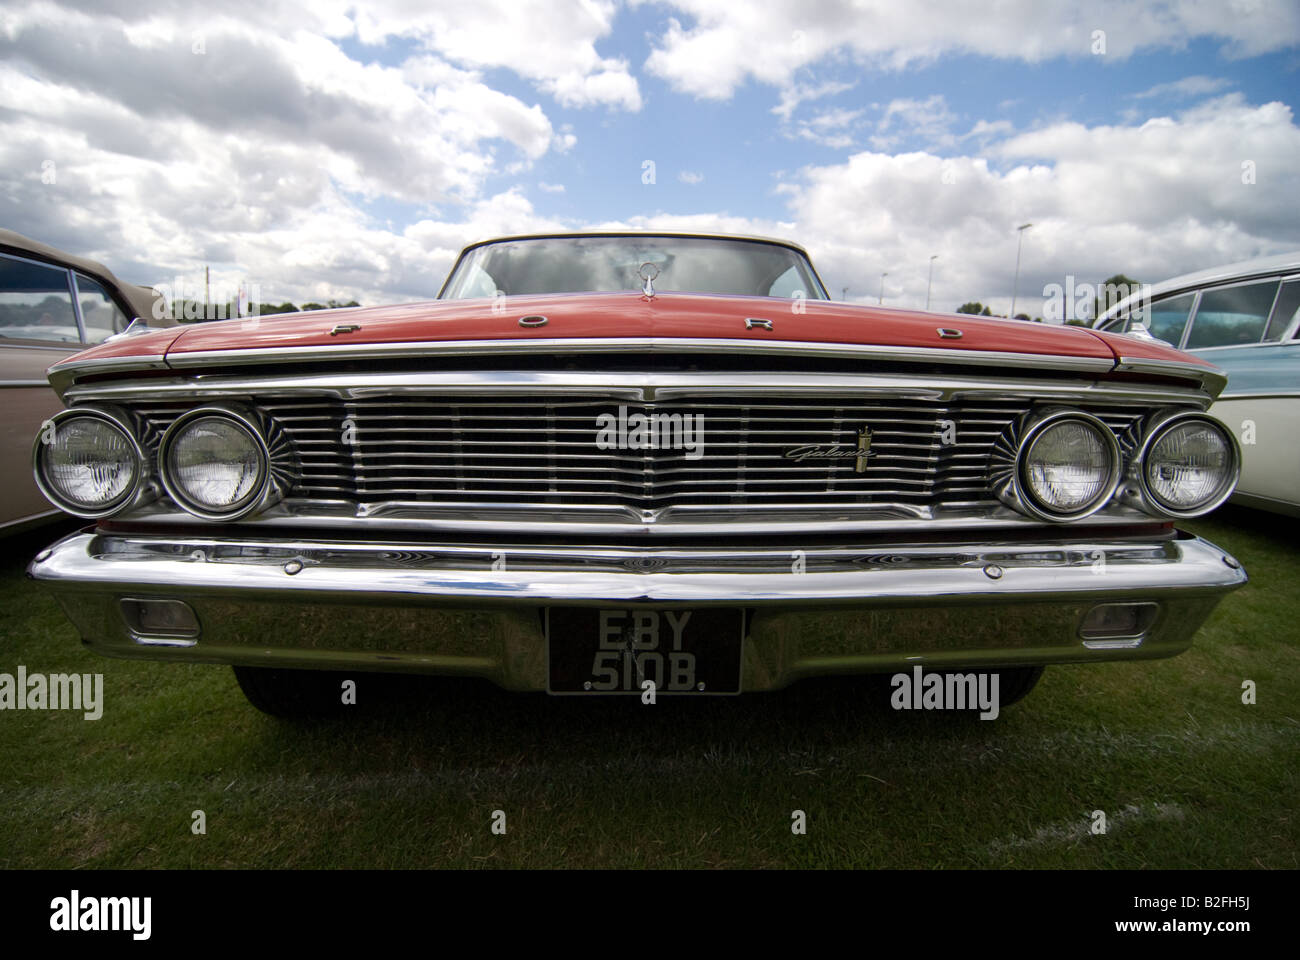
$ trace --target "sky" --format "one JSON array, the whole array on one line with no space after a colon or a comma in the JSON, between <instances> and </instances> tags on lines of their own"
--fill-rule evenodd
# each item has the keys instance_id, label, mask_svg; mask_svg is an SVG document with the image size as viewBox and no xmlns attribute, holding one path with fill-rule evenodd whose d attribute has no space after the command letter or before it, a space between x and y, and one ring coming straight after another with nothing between
<instances>
[{"instance_id":1,"label":"sky","mask_svg":"<svg viewBox=\"0 0 1300 960\"><path fill-rule=\"evenodd\" d=\"M461 246L496 235L598 228L666 229L768 235L804 244L835 299L947 311L974 299L1001 313L1051 314L1045 295L1122 273L1142 282L1300 247L1300 0L1186 0L1178 2L1007 0L994 4L908 0L397 0L360 4L335 0L0 2L0 226L105 263L122 279L193 293L209 267L215 285L250 284L265 302L355 299L366 305L435 297Z\"/></svg>"}]
</instances>

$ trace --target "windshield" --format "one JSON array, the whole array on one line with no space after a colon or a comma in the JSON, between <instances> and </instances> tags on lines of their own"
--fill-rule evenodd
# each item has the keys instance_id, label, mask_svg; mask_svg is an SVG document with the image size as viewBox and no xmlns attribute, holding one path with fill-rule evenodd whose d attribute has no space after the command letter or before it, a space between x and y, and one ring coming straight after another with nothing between
<instances>
[{"instance_id":1,"label":"windshield","mask_svg":"<svg viewBox=\"0 0 1300 960\"><path fill-rule=\"evenodd\" d=\"M490 243L472 250L459 261L440 296L443 300L518 295L642 290L642 264L653 264L643 272L653 277L653 291L813 299L828 299L805 256L791 248L772 243L737 239L637 235L530 238Z\"/></svg>"}]
</instances>

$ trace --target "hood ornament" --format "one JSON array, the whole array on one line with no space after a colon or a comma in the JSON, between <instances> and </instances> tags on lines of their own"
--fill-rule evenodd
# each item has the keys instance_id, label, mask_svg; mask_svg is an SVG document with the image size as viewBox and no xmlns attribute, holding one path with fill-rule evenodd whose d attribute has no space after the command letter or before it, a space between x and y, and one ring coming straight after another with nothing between
<instances>
[{"instance_id":1,"label":"hood ornament","mask_svg":"<svg viewBox=\"0 0 1300 960\"><path fill-rule=\"evenodd\" d=\"M647 298L652 298L656 295L653 286L653 280L657 278L660 274L660 269L654 262L646 261L641 264L638 271L638 276L643 280L643 295Z\"/></svg>"}]
</instances>

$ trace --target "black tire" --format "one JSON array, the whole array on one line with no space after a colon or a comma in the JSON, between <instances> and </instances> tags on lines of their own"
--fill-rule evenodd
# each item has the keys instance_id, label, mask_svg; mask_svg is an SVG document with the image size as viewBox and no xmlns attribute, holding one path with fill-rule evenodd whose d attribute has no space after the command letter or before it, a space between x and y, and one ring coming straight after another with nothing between
<instances>
[{"instance_id":1,"label":"black tire","mask_svg":"<svg viewBox=\"0 0 1300 960\"><path fill-rule=\"evenodd\" d=\"M1006 668L995 671L999 674L999 708L1012 705L1025 698L1035 687L1044 671L1043 665L1034 667Z\"/></svg>"},{"instance_id":2,"label":"black tire","mask_svg":"<svg viewBox=\"0 0 1300 960\"><path fill-rule=\"evenodd\" d=\"M340 712L342 708L342 682L347 679L355 679L352 675L325 671L235 666L233 670L241 690L252 705L264 713L281 718L298 718L324 716Z\"/></svg>"}]
</instances>

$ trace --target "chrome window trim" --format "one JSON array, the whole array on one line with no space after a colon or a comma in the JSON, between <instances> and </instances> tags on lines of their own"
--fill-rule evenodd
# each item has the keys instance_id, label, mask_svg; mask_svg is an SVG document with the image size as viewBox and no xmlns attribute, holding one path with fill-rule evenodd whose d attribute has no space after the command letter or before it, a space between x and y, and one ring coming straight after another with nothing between
<instances>
[{"instance_id":1,"label":"chrome window trim","mask_svg":"<svg viewBox=\"0 0 1300 960\"><path fill-rule=\"evenodd\" d=\"M1300 399L1300 390L1289 392L1279 392L1275 390L1263 390L1255 392L1225 393L1217 398L1218 402L1246 399Z\"/></svg>"},{"instance_id":2,"label":"chrome window trim","mask_svg":"<svg viewBox=\"0 0 1300 960\"><path fill-rule=\"evenodd\" d=\"M1145 286L1149 289L1132 295L1112 305L1091 323L1094 329L1101 329L1101 323L1110 321L1147 295L1152 301L1222 285L1277 277L1283 280L1300 278L1294 255L1285 254L1278 257L1255 258L1249 261L1182 274Z\"/></svg>"},{"instance_id":3,"label":"chrome window trim","mask_svg":"<svg viewBox=\"0 0 1300 960\"><path fill-rule=\"evenodd\" d=\"M82 349L82 345L70 343L46 341L30 342L14 342L4 338L0 338L0 344L7 349L32 349L37 350L60 351L64 353L77 353Z\"/></svg>"},{"instance_id":4,"label":"chrome window trim","mask_svg":"<svg viewBox=\"0 0 1300 960\"><path fill-rule=\"evenodd\" d=\"M77 324L81 344L86 346L87 342L86 330L79 297L79 288L76 277L76 271L67 268L66 272L73 309Z\"/></svg>"},{"instance_id":5,"label":"chrome window trim","mask_svg":"<svg viewBox=\"0 0 1300 960\"><path fill-rule=\"evenodd\" d=\"M698 395L751 392L758 389L772 396L816 394L925 400L1059 398L1079 402L1116 402L1185 403L1205 409L1212 397L1193 388L1154 387L1137 384L1099 382L1095 380L959 379L944 375L800 374L715 372L630 374L626 371L501 371L398 373L249 377L177 378L78 385L67 390L64 398L69 404L105 400L210 400L254 394L280 397L317 396L350 399L408 394L522 395L579 394L645 402ZM1200 376L1213 369L1190 363L1185 365ZM1139 360L1133 360L1136 372L1145 372Z\"/></svg>"},{"instance_id":6,"label":"chrome window trim","mask_svg":"<svg viewBox=\"0 0 1300 960\"><path fill-rule=\"evenodd\" d=\"M1276 345L1284 344L1297 337L1300 332L1300 310L1296 310L1294 317L1283 330L1278 340L1274 341L1265 341L1265 343ZM1282 277L1279 288L1279 301L1281 290L1289 283L1300 283L1300 274L1292 276ZM1278 301L1274 301L1274 309L1276 310ZM1270 314L1269 323L1271 324L1273 318Z\"/></svg>"},{"instance_id":7,"label":"chrome window trim","mask_svg":"<svg viewBox=\"0 0 1300 960\"><path fill-rule=\"evenodd\" d=\"M1172 345L1176 348L1182 351L1187 340L1195 318L1198 312L1203 289L1198 288L1191 293L1193 299L1192 304L1187 317L1181 330L1178 342Z\"/></svg>"},{"instance_id":8,"label":"chrome window trim","mask_svg":"<svg viewBox=\"0 0 1300 960\"><path fill-rule=\"evenodd\" d=\"M1285 341L1271 340L1251 343L1237 344L1232 344L1215 347L1209 347L1195 348L1194 355L1202 355L1212 351L1258 349L1276 347L1285 345Z\"/></svg>"}]
</instances>

